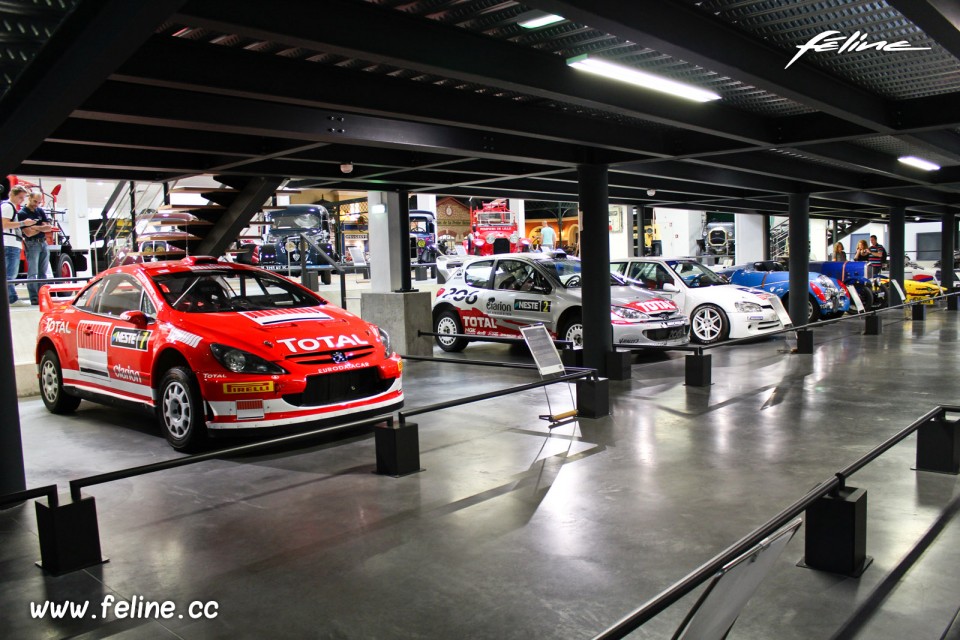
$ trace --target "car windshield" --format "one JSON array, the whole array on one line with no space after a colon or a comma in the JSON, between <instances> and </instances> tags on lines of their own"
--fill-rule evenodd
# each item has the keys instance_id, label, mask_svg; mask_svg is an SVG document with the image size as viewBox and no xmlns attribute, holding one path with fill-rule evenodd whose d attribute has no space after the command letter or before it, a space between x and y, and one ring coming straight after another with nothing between
<instances>
[{"instance_id":1,"label":"car windshield","mask_svg":"<svg viewBox=\"0 0 960 640\"><path fill-rule=\"evenodd\" d=\"M570 288L579 288L581 285L581 268L582 264L579 260L563 259L537 260L537 262L547 273L551 279L565 287Z\"/></svg>"},{"instance_id":2,"label":"car windshield","mask_svg":"<svg viewBox=\"0 0 960 640\"><path fill-rule=\"evenodd\" d=\"M684 282L689 288L694 288L717 285L728 284L727 280L696 261L690 260L671 260L666 263Z\"/></svg>"},{"instance_id":3,"label":"car windshield","mask_svg":"<svg viewBox=\"0 0 960 640\"><path fill-rule=\"evenodd\" d=\"M320 228L322 220L321 215L317 213L299 213L297 214L275 214L272 219L274 229L313 229Z\"/></svg>"},{"instance_id":4,"label":"car windshield","mask_svg":"<svg viewBox=\"0 0 960 640\"><path fill-rule=\"evenodd\" d=\"M154 275L153 280L166 301L174 310L189 313L202 313L283 309L316 306L327 302L318 296L311 295L291 282L269 273L234 269L222 269L171 273Z\"/></svg>"}]
</instances>

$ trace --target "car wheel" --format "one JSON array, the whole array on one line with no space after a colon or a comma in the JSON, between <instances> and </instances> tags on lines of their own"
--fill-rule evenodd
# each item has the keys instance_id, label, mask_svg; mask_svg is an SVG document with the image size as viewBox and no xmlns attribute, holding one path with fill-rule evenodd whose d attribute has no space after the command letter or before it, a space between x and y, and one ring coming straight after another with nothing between
<instances>
[{"instance_id":1,"label":"car wheel","mask_svg":"<svg viewBox=\"0 0 960 640\"><path fill-rule=\"evenodd\" d=\"M73 259L71 255L63 253L61 253L58 259L57 266L57 271L58 277L65 278L72 278L76 276L76 271Z\"/></svg>"},{"instance_id":2,"label":"car wheel","mask_svg":"<svg viewBox=\"0 0 960 640\"><path fill-rule=\"evenodd\" d=\"M819 304L813 296L808 296L807 308L808 314L808 324L813 323L819 320L821 315L820 310Z\"/></svg>"},{"instance_id":3,"label":"car wheel","mask_svg":"<svg viewBox=\"0 0 960 640\"><path fill-rule=\"evenodd\" d=\"M468 339L443 334L463 334L463 327L457 311L447 310L439 314L436 318L434 326L435 339L438 345L443 351L450 352L458 352L463 350L468 344Z\"/></svg>"},{"instance_id":4,"label":"car wheel","mask_svg":"<svg viewBox=\"0 0 960 640\"><path fill-rule=\"evenodd\" d=\"M43 354L39 367L39 380L42 400L47 409L54 414L66 414L72 412L79 406L81 399L66 392L63 387L62 371L58 355L53 349L49 349Z\"/></svg>"},{"instance_id":5,"label":"car wheel","mask_svg":"<svg viewBox=\"0 0 960 640\"><path fill-rule=\"evenodd\" d=\"M710 304L704 304L694 310L691 316L691 336L694 342L702 344L713 344L726 339L729 333L729 324L726 314L717 306Z\"/></svg>"},{"instance_id":6,"label":"car wheel","mask_svg":"<svg viewBox=\"0 0 960 640\"><path fill-rule=\"evenodd\" d=\"M173 448L179 451L188 451L197 449L206 439L206 427L200 391L192 372L187 367L173 367L165 373L160 382L159 401L157 408L157 417L166 438Z\"/></svg>"},{"instance_id":7,"label":"car wheel","mask_svg":"<svg viewBox=\"0 0 960 640\"><path fill-rule=\"evenodd\" d=\"M582 314L578 311L567 318L564 322L558 334L559 339L571 342L574 349L583 349L583 333Z\"/></svg>"}]
</instances>

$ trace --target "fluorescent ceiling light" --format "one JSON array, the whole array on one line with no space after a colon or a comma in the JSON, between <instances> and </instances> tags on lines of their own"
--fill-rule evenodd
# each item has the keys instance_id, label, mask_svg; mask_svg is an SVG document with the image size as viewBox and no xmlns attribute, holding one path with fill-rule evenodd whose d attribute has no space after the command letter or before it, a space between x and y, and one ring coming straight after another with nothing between
<instances>
[{"instance_id":1,"label":"fluorescent ceiling light","mask_svg":"<svg viewBox=\"0 0 960 640\"><path fill-rule=\"evenodd\" d=\"M528 19L518 23L521 28L533 29L557 23L564 20L565 18L561 16L552 14L544 14Z\"/></svg>"},{"instance_id":2,"label":"fluorescent ceiling light","mask_svg":"<svg viewBox=\"0 0 960 640\"><path fill-rule=\"evenodd\" d=\"M572 67L617 80L691 100L699 102L705 102L720 99L721 95L652 74L583 55L568 59L567 64Z\"/></svg>"},{"instance_id":3,"label":"fluorescent ceiling light","mask_svg":"<svg viewBox=\"0 0 960 640\"><path fill-rule=\"evenodd\" d=\"M941 167L935 163L912 156L904 156L897 158L900 162L914 167L928 171L932 171L939 170Z\"/></svg>"}]
</instances>

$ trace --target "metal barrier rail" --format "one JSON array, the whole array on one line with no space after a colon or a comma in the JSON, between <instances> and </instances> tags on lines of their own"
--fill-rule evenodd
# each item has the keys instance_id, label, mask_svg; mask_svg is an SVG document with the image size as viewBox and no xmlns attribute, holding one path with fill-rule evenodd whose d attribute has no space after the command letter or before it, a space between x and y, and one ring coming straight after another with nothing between
<instances>
[{"instance_id":1,"label":"metal barrier rail","mask_svg":"<svg viewBox=\"0 0 960 640\"><path fill-rule=\"evenodd\" d=\"M51 507L58 507L58 487L54 484L7 494L0 497L0 509L8 505L15 504L31 499L46 496Z\"/></svg>"},{"instance_id":2,"label":"metal barrier rail","mask_svg":"<svg viewBox=\"0 0 960 640\"><path fill-rule=\"evenodd\" d=\"M794 503L705 563L606 630L595 636L593 640L609 640L623 638L678 601L713 576L724 566L752 548L802 513L815 502L829 494L836 494L844 488L846 479L932 420L944 417L947 412L959 412L960 407L948 406L939 406L929 411L902 430L859 458L854 463L835 473L833 477L823 481Z\"/></svg>"},{"instance_id":3,"label":"metal barrier rail","mask_svg":"<svg viewBox=\"0 0 960 640\"><path fill-rule=\"evenodd\" d=\"M516 386L504 389L433 404L407 411L398 411L398 420L400 425L404 425L406 418L431 412L504 396L532 389L543 387L562 382L568 382L580 379L597 379L597 370L590 368L577 368L574 372L553 378ZM405 359L485 366L525 369L536 369L534 365L522 363L508 363L468 360L435 358L423 356L401 356Z\"/></svg>"},{"instance_id":4,"label":"metal barrier rail","mask_svg":"<svg viewBox=\"0 0 960 640\"><path fill-rule=\"evenodd\" d=\"M94 276L78 276L74 277L66 278L61 277L57 278L33 279L24 277L6 281L7 284L41 284L56 284L61 283L84 282L91 280Z\"/></svg>"},{"instance_id":5,"label":"metal barrier rail","mask_svg":"<svg viewBox=\"0 0 960 640\"><path fill-rule=\"evenodd\" d=\"M106 473L70 481L69 484L71 497L74 502L81 500L81 488L159 471L193 464L215 458L241 453L251 453L270 448L278 444L296 442L314 437L320 434L344 430L386 422L392 425L393 419L388 413L368 419L333 425L313 430L227 448L199 454L193 454L174 459Z\"/></svg>"}]
</instances>

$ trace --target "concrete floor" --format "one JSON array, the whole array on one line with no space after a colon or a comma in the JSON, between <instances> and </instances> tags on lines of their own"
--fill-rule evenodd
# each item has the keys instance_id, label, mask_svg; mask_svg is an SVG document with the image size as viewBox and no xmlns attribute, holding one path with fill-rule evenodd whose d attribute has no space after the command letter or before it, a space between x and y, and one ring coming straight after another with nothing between
<instances>
[{"instance_id":1,"label":"concrete floor","mask_svg":"<svg viewBox=\"0 0 960 640\"><path fill-rule=\"evenodd\" d=\"M191 466L94 487L105 565L55 578L46 576L32 563L40 556L32 504L0 511L0 637L5 638L484 638L589 638L606 628L780 511L813 487L938 404L960 404L959 313L933 310L922 324L888 311L882 336L863 336L859 319L815 330L815 355L788 355L789 344L781 338L713 351L713 386L685 388L681 355L637 357L631 381L611 382L613 416L548 430L537 415L546 411L542 389L417 417L423 472L398 479L375 475L374 439L370 433ZM802 527L733 628L730 639L939 638L960 606L960 527L953 516L960 491L957 477L913 471L913 436L853 477L848 484L869 489L867 553L875 560L859 580L795 567L804 552ZM20 402L29 487L56 482L65 490L70 479L176 457L146 416L85 403L73 417L53 417L38 399ZM405 369L408 408L533 380L531 372L410 361ZM132 620L101 617L100 606L106 594L174 602L182 614L192 601L216 601L219 615L211 619ZM33 619L29 604L48 600L92 603L84 619ZM634 638L669 638L697 593L647 624ZM524 360L507 346L471 344L463 357ZM564 388L550 389L554 410L568 408L571 398Z\"/></svg>"}]
</instances>

